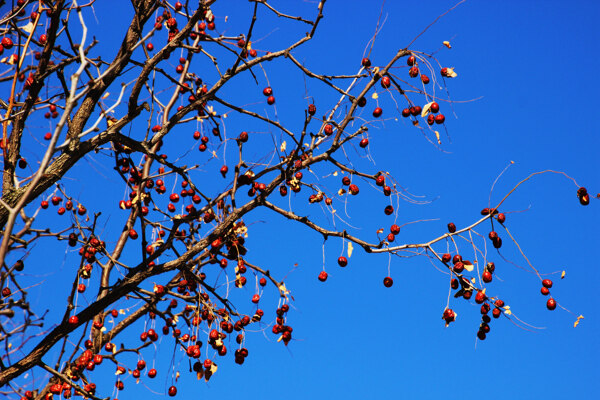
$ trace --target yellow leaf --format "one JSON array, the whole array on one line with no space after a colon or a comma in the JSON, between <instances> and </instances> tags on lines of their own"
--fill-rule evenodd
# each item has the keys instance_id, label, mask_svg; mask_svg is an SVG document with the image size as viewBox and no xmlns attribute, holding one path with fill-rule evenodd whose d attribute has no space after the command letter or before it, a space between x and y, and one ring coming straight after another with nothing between
<instances>
[{"instance_id":1,"label":"yellow leaf","mask_svg":"<svg viewBox=\"0 0 600 400\"><path fill-rule=\"evenodd\" d=\"M333 174L334 178L336 176L338 176L338 171L335 171Z\"/></svg>"},{"instance_id":2,"label":"yellow leaf","mask_svg":"<svg viewBox=\"0 0 600 400\"><path fill-rule=\"evenodd\" d=\"M563 270L561 274L561 279L565 279L564 278L566 274L566 271Z\"/></svg>"},{"instance_id":3,"label":"yellow leaf","mask_svg":"<svg viewBox=\"0 0 600 400\"><path fill-rule=\"evenodd\" d=\"M383 233L385 231L383 230L385 229L382 228L378 229L376 233L379 234Z\"/></svg>"},{"instance_id":4,"label":"yellow leaf","mask_svg":"<svg viewBox=\"0 0 600 400\"><path fill-rule=\"evenodd\" d=\"M283 141L280 147L280 151L283 152L285 152L286 148L286 141Z\"/></svg>"},{"instance_id":5,"label":"yellow leaf","mask_svg":"<svg viewBox=\"0 0 600 400\"><path fill-rule=\"evenodd\" d=\"M348 254L348 258L350 258L353 252L353 245L350 241L348 244L348 248L347 252Z\"/></svg>"},{"instance_id":6,"label":"yellow leaf","mask_svg":"<svg viewBox=\"0 0 600 400\"><path fill-rule=\"evenodd\" d=\"M374 92L371 97L373 98L371 99L378 99L378 94L375 92Z\"/></svg>"},{"instance_id":7,"label":"yellow leaf","mask_svg":"<svg viewBox=\"0 0 600 400\"><path fill-rule=\"evenodd\" d=\"M443 45L450 49L451 47L451 45L449 41L443 41Z\"/></svg>"},{"instance_id":8,"label":"yellow leaf","mask_svg":"<svg viewBox=\"0 0 600 400\"><path fill-rule=\"evenodd\" d=\"M439 145L441 145L440 135L438 131L435 131L436 138Z\"/></svg>"},{"instance_id":9,"label":"yellow leaf","mask_svg":"<svg viewBox=\"0 0 600 400\"><path fill-rule=\"evenodd\" d=\"M574 324L574 328L577 327L581 319L584 319L584 317L585 316L581 315L579 316L578 316Z\"/></svg>"}]
</instances>

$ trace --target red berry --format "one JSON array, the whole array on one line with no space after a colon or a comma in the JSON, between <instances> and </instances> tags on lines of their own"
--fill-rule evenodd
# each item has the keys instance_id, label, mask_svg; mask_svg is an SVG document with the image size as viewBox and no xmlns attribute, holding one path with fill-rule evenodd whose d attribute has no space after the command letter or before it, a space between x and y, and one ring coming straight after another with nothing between
<instances>
[{"instance_id":1,"label":"red berry","mask_svg":"<svg viewBox=\"0 0 600 400\"><path fill-rule=\"evenodd\" d=\"M269 105L273 105L275 102L275 98L274 96L270 96L267 98L267 102Z\"/></svg>"},{"instance_id":2,"label":"red berry","mask_svg":"<svg viewBox=\"0 0 600 400\"><path fill-rule=\"evenodd\" d=\"M478 291L475 297L475 302L479 304L483 303L485 301L486 297L484 292L482 291Z\"/></svg>"},{"instance_id":3,"label":"red berry","mask_svg":"<svg viewBox=\"0 0 600 400\"><path fill-rule=\"evenodd\" d=\"M445 121L445 116L443 114L439 114L435 116L435 123L439 124L443 124Z\"/></svg>"},{"instance_id":4,"label":"red berry","mask_svg":"<svg viewBox=\"0 0 600 400\"><path fill-rule=\"evenodd\" d=\"M321 271L318 276L319 281L324 282L327 280L328 276L328 275L325 271Z\"/></svg>"},{"instance_id":5,"label":"red berry","mask_svg":"<svg viewBox=\"0 0 600 400\"><path fill-rule=\"evenodd\" d=\"M156 377L157 372L156 369L153 368L148 371L148 377L152 378Z\"/></svg>"},{"instance_id":6,"label":"red berry","mask_svg":"<svg viewBox=\"0 0 600 400\"><path fill-rule=\"evenodd\" d=\"M426 85L429 84L430 80L430 79L427 75L423 74L421 76L422 83Z\"/></svg>"},{"instance_id":7,"label":"red berry","mask_svg":"<svg viewBox=\"0 0 600 400\"><path fill-rule=\"evenodd\" d=\"M460 262L455 263L453 267L453 270L457 273L461 273L464 269L464 265L463 263L459 261Z\"/></svg>"},{"instance_id":8,"label":"red berry","mask_svg":"<svg viewBox=\"0 0 600 400\"><path fill-rule=\"evenodd\" d=\"M451 233L455 233L456 231L456 227L454 223L448 223L447 228L448 226L448 231Z\"/></svg>"},{"instance_id":9,"label":"red berry","mask_svg":"<svg viewBox=\"0 0 600 400\"><path fill-rule=\"evenodd\" d=\"M347 257L341 256L338 258L338 262L339 266L344 267L346 267L348 262L346 258Z\"/></svg>"},{"instance_id":10,"label":"red berry","mask_svg":"<svg viewBox=\"0 0 600 400\"><path fill-rule=\"evenodd\" d=\"M482 278L483 282L488 283L490 283L491 282L493 278L492 279L492 274L488 271L484 271L482 275Z\"/></svg>"},{"instance_id":11,"label":"red berry","mask_svg":"<svg viewBox=\"0 0 600 400\"><path fill-rule=\"evenodd\" d=\"M169 387L168 391L168 395L172 397L174 397L177 393L177 388L174 386L170 386L172 387Z\"/></svg>"},{"instance_id":12,"label":"red berry","mask_svg":"<svg viewBox=\"0 0 600 400\"><path fill-rule=\"evenodd\" d=\"M407 64L408 66L412 66L414 65L416 60L415 56L412 55L407 58Z\"/></svg>"},{"instance_id":13,"label":"red berry","mask_svg":"<svg viewBox=\"0 0 600 400\"><path fill-rule=\"evenodd\" d=\"M149 51L153 51L154 49L154 45L151 43L147 43L146 45L146 49Z\"/></svg>"},{"instance_id":14,"label":"red berry","mask_svg":"<svg viewBox=\"0 0 600 400\"><path fill-rule=\"evenodd\" d=\"M498 318L501 314L501 312L500 308L494 308L492 311L492 315L494 318Z\"/></svg>"},{"instance_id":15,"label":"red berry","mask_svg":"<svg viewBox=\"0 0 600 400\"><path fill-rule=\"evenodd\" d=\"M502 224L504 223L506 218L504 213L499 213L497 216L497 218L498 222Z\"/></svg>"},{"instance_id":16,"label":"red berry","mask_svg":"<svg viewBox=\"0 0 600 400\"><path fill-rule=\"evenodd\" d=\"M547 301L546 306L548 310L553 310L555 309L557 305L556 301L552 298L549 298Z\"/></svg>"},{"instance_id":17,"label":"red berry","mask_svg":"<svg viewBox=\"0 0 600 400\"><path fill-rule=\"evenodd\" d=\"M410 68L409 72L409 76L413 78L419 75L419 70L417 66L414 66Z\"/></svg>"},{"instance_id":18,"label":"red berry","mask_svg":"<svg viewBox=\"0 0 600 400\"><path fill-rule=\"evenodd\" d=\"M12 39L8 37L4 37L1 41L0 43L6 50L10 49L13 47L13 43Z\"/></svg>"},{"instance_id":19,"label":"red berry","mask_svg":"<svg viewBox=\"0 0 600 400\"><path fill-rule=\"evenodd\" d=\"M369 58L363 58L361 63L363 67L368 68L371 66L371 62Z\"/></svg>"},{"instance_id":20,"label":"red berry","mask_svg":"<svg viewBox=\"0 0 600 400\"><path fill-rule=\"evenodd\" d=\"M439 112L439 104L435 102L431 103L429 110L433 113L435 113Z\"/></svg>"},{"instance_id":21,"label":"red berry","mask_svg":"<svg viewBox=\"0 0 600 400\"><path fill-rule=\"evenodd\" d=\"M545 279L542 281L542 285L547 288L551 288L553 284L552 280L548 279Z\"/></svg>"},{"instance_id":22,"label":"red berry","mask_svg":"<svg viewBox=\"0 0 600 400\"><path fill-rule=\"evenodd\" d=\"M267 97L272 95L273 91L271 87L265 87L267 88L263 89L263 95L267 96Z\"/></svg>"},{"instance_id":23,"label":"red berry","mask_svg":"<svg viewBox=\"0 0 600 400\"><path fill-rule=\"evenodd\" d=\"M376 107L373 111L373 117L377 118L381 116L382 114L382 108L378 107Z\"/></svg>"},{"instance_id":24,"label":"red berry","mask_svg":"<svg viewBox=\"0 0 600 400\"><path fill-rule=\"evenodd\" d=\"M540 291L541 291L541 294L545 296L549 294L550 292L548 288L546 287L542 287Z\"/></svg>"},{"instance_id":25,"label":"red berry","mask_svg":"<svg viewBox=\"0 0 600 400\"><path fill-rule=\"evenodd\" d=\"M381 80L381 86L386 89L390 87L391 86L391 82L389 77L387 76L383 76Z\"/></svg>"},{"instance_id":26,"label":"red berry","mask_svg":"<svg viewBox=\"0 0 600 400\"><path fill-rule=\"evenodd\" d=\"M393 284L393 279L390 277L386 277L383 279L383 283L386 288L388 288L392 286Z\"/></svg>"},{"instance_id":27,"label":"red berry","mask_svg":"<svg viewBox=\"0 0 600 400\"><path fill-rule=\"evenodd\" d=\"M368 146L369 142L368 138L364 138L360 141L359 146L362 148L366 148Z\"/></svg>"}]
</instances>

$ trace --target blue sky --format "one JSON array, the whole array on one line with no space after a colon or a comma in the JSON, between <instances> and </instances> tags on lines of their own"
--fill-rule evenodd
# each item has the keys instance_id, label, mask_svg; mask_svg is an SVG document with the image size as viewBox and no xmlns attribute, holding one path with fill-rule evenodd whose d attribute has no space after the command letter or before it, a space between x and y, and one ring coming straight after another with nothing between
<instances>
[{"instance_id":1,"label":"blue sky","mask_svg":"<svg viewBox=\"0 0 600 400\"><path fill-rule=\"evenodd\" d=\"M165 339L155 354L159 378L136 385L130 376L120 399L165 392L172 378L167 372L171 360L182 375L178 383L178 397L202 396L303 399L308 398L458 398L481 395L489 399L524 398L592 398L597 393L600 315L595 303L600 275L596 266L598 200L587 207L580 206L575 195L577 186L560 175L544 175L523 185L504 205L508 227L531 262L543 274L566 271L565 279L554 273L552 295L569 311L547 311L537 276L505 261L488 249L498 271L488 290L502 297L520 319L541 329L524 330L504 318L492 322L487 341L475 341L480 315L474 301L450 300L459 318L446 329L441 318L448 296L448 278L423 257L401 258L366 254L357 248L343 270L335 263L343 244L332 238L323 245L322 236L265 210L247 218L249 260L268 267L285 280L295 299L288 320L294 328L294 340L286 347L275 341L269 330L248 335L249 358L239 367L230 356L220 361L218 372L207 385L187 372L187 362ZM367 171L389 170L400 184L428 204L399 203L396 223L431 220L403 227L397 243L422 242L443 234L449 221L463 228L478 219L480 209L487 206L492 183L507 165L511 165L495 186L491 203L499 201L515 184L533 172L548 169L565 172L594 194L600 192L600 162L595 97L599 90L597 46L600 36L596 21L600 5L593 1L497 2L468 1L437 22L412 45L410 49L434 54L444 66L454 66L459 77L446 81L454 112L445 112L447 134L441 131L442 152L397 113L389 96L378 87L384 117L369 129L370 153L375 165L354 149L350 152ZM367 2L331 0L326 3L325 16L314 40L293 54L317 73L355 73L381 13L383 22L370 54L373 65L383 65L454 2ZM305 79L283 59L265 66L276 97L277 118L300 128L307 93L323 113L338 99L320 82ZM117 179L93 176L93 170L110 177L110 157L84 161L67 183L91 209L117 203L123 196L122 189L112 190ZM373 192L365 182L344 217L361 235L373 241L375 230L395 222L381 212L387 201ZM53 298L62 308L65 282L77 258L48 241L43 254L33 252L31 261L51 260L49 269L30 278L43 279L53 287L36 293L41 304ZM96 6L97 25L90 17L90 28L100 40L99 53L114 54L131 11L127 3L119 13ZM306 27L295 28L263 13L255 34L257 49L280 49L289 38L300 37ZM218 28L236 34L245 30L248 2L239 0L214 6ZM264 100L260 92L265 84L264 74L257 87L246 77L223 91L224 97L247 103ZM267 129L233 115L227 123L231 132L246 130L268 142ZM102 215L106 232L116 231L125 215L111 205ZM172 132L182 137L165 149L196 148L190 137L195 127L186 126ZM279 9L313 17L313 2L279 2ZM527 264L507 237L501 253L521 267ZM290 200L305 214L324 221L319 209L304 206L306 194ZM271 320L277 295L271 289L260 302ZM212 162L201 169L213 181L221 164ZM111 367L103 365L94 373L114 380ZM316 279L323 265L323 253L329 279L323 284ZM382 284L389 267L395 285L387 290ZM408 80L402 59L394 73ZM576 329L572 326L579 313L586 317ZM335 188L339 178L321 178ZM239 298L250 299L252 283ZM374 99L364 110L369 115ZM450 40L451 50L441 46ZM153 350L144 354L151 361ZM478 230L486 236L488 227Z\"/></svg>"}]
</instances>

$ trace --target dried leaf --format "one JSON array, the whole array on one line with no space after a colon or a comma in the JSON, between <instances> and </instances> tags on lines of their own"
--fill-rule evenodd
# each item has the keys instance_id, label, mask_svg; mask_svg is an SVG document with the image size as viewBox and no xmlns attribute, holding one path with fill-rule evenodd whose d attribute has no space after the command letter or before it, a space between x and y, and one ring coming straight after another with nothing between
<instances>
[{"instance_id":1,"label":"dried leaf","mask_svg":"<svg viewBox=\"0 0 600 400\"><path fill-rule=\"evenodd\" d=\"M33 21L31 21L26 25L19 28L25 31L25 32L30 33L33 31L35 25L34 25Z\"/></svg>"},{"instance_id":2,"label":"dried leaf","mask_svg":"<svg viewBox=\"0 0 600 400\"><path fill-rule=\"evenodd\" d=\"M374 92L371 97L373 98L371 99L376 99L374 100L378 99L378 94L375 92Z\"/></svg>"},{"instance_id":3,"label":"dried leaf","mask_svg":"<svg viewBox=\"0 0 600 400\"><path fill-rule=\"evenodd\" d=\"M574 328L577 327L581 319L584 319L584 317L585 316L581 315L580 316L579 315L574 323Z\"/></svg>"},{"instance_id":4,"label":"dried leaf","mask_svg":"<svg viewBox=\"0 0 600 400\"><path fill-rule=\"evenodd\" d=\"M425 104L422 109L421 116L423 118L427 116L429 114L431 105L435 102L431 102L426 104Z\"/></svg>"},{"instance_id":5,"label":"dried leaf","mask_svg":"<svg viewBox=\"0 0 600 400\"><path fill-rule=\"evenodd\" d=\"M282 296L287 298L287 296L290 292L286 287L284 283L281 283L278 288L279 288L280 292Z\"/></svg>"},{"instance_id":6,"label":"dried leaf","mask_svg":"<svg viewBox=\"0 0 600 400\"><path fill-rule=\"evenodd\" d=\"M448 41L443 41L443 45L447 47L448 49L452 48L450 42Z\"/></svg>"},{"instance_id":7,"label":"dried leaf","mask_svg":"<svg viewBox=\"0 0 600 400\"><path fill-rule=\"evenodd\" d=\"M564 278L566 274L566 271L563 270L561 274L561 279L565 279Z\"/></svg>"},{"instance_id":8,"label":"dried leaf","mask_svg":"<svg viewBox=\"0 0 600 400\"><path fill-rule=\"evenodd\" d=\"M286 148L286 141L283 141L280 147L280 151L283 152L285 152Z\"/></svg>"},{"instance_id":9,"label":"dried leaf","mask_svg":"<svg viewBox=\"0 0 600 400\"><path fill-rule=\"evenodd\" d=\"M376 233L379 234L383 233L385 231L383 230L385 229L382 228L378 229Z\"/></svg>"},{"instance_id":10,"label":"dried leaf","mask_svg":"<svg viewBox=\"0 0 600 400\"><path fill-rule=\"evenodd\" d=\"M447 68L447 71L445 76L449 78L453 78L457 77L457 75L453 68Z\"/></svg>"},{"instance_id":11,"label":"dried leaf","mask_svg":"<svg viewBox=\"0 0 600 400\"><path fill-rule=\"evenodd\" d=\"M440 145L442 144L440 139L440 135L438 131L434 131L435 133L438 144Z\"/></svg>"},{"instance_id":12,"label":"dried leaf","mask_svg":"<svg viewBox=\"0 0 600 400\"><path fill-rule=\"evenodd\" d=\"M352 255L353 251L353 245L350 241L348 244L348 248L347 253L348 253L348 257L349 259Z\"/></svg>"},{"instance_id":13,"label":"dried leaf","mask_svg":"<svg viewBox=\"0 0 600 400\"><path fill-rule=\"evenodd\" d=\"M333 172L333 176L336 177L334 176L338 176L338 171L334 171L336 172Z\"/></svg>"},{"instance_id":14,"label":"dried leaf","mask_svg":"<svg viewBox=\"0 0 600 400\"><path fill-rule=\"evenodd\" d=\"M338 195L340 195L340 196L346 193L345 189L341 188L340 190L339 188Z\"/></svg>"},{"instance_id":15,"label":"dried leaf","mask_svg":"<svg viewBox=\"0 0 600 400\"><path fill-rule=\"evenodd\" d=\"M473 264L469 261L463 261L464 267L466 271L472 272L474 268Z\"/></svg>"}]
</instances>

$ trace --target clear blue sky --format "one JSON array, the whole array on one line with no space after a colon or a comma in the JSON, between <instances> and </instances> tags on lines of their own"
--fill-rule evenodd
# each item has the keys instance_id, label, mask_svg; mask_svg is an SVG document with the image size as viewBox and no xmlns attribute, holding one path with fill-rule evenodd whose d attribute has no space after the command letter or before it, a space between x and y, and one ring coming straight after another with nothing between
<instances>
[{"instance_id":1,"label":"clear blue sky","mask_svg":"<svg viewBox=\"0 0 600 400\"><path fill-rule=\"evenodd\" d=\"M599 213L597 200L587 207L579 206L572 182L557 175L545 175L526 184L502 207L507 213L507 226L541 274L566 270L565 280L553 274L555 298L576 315L561 310L547 311L537 276L493 256L498 274L488 290L501 296L522 321L544 329L523 330L504 318L493 321L486 341L475 341L480 317L478 305L452 299L451 304L460 316L448 329L440 318L446 304L448 279L425 258L391 258L392 289L383 288L382 280L388 273L388 255L369 256L357 248L344 270L335 263L343 244L331 238L324 247L329 281L320 284L315 277L322 268L322 236L265 211L249 218L249 260L268 267L280 277L288 275L287 284L295 299L288 319L294 328L294 340L285 348L269 331L247 335L250 355L243 366L234 365L232 356L220 361L218 372L207 385L187 372L187 360L166 341L158 349L159 378L136 385L130 376L120 400L163 393L170 384L166 371L172 358L181 374L178 397L315 399L436 398L538 399L591 398L598 394L600 344L598 337L600 312L595 302L600 278L597 263ZM399 236L398 242L419 242L444 234L447 221L462 227L474 222L486 205L493 180L511 161L515 161L493 190L492 202L497 202L514 184L534 171L549 169L565 171L593 194L600 192L600 164L596 98L600 85L597 72L600 4L592 1L488 2L471 0L441 19L412 45L411 49L434 53L445 66L454 66L459 77L447 82L456 117L446 111L447 136L442 132L442 153L396 113L388 95L379 93L386 120L370 128L370 151L377 164L358 163L374 171L388 169L403 187L431 202L428 206L400 202L397 224L424 219L438 219L405 227ZM357 72L364 50L377 25L381 2L331 0L326 3L325 16L314 40L293 54L316 71L324 74ZM412 2L388 0L383 7L383 25L370 55L374 65L382 65L454 2ZM280 60L266 66L277 100L279 120L300 125L306 89L322 113L338 98L317 81L305 80L289 63ZM374 231L393 222L381 212L386 203L363 183L360 195L349 204L347 221L363 236L374 241ZM118 5L124 11L106 10L100 2L95 10L99 23L88 20L104 51L113 55L131 11L129 4ZM88 179L84 174L97 170L108 176L111 169L86 160L71 178L91 210L95 206L90 194L105 196L114 205L122 196L121 190L106 193L116 179ZM215 6L218 27L234 35L246 31L249 2L239 0ZM40 303L53 297L61 308L65 300L61 282L72 271L76 256L64 257L64 248L56 249L56 260L46 278L56 289L38 294ZM258 22L256 49L279 49L288 37L298 37L305 29L278 29L278 20L268 17L269 24ZM247 103L263 100L259 92L266 81L259 70L260 87L248 89L243 82L225 93L236 99L254 90ZM314 4L279 1L279 9L313 17ZM103 214L107 232L117 229L124 216L114 206ZM501 252L521 266L526 264L507 237ZM274 313L275 293L271 290L261 302L269 321ZM231 116L229 131L263 131L264 127L248 127ZM181 147L190 148L192 127L181 128ZM102 365L96 374L112 379L112 367ZM317 209L298 206L305 213L320 219ZM204 168L218 178L219 163ZM578 328L572 328L578 314L586 316ZM406 77L404 62L394 73ZM451 41L452 49L441 48L444 40ZM251 297L253 282L242 297ZM144 355L150 363L152 350Z\"/></svg>"}]
</instances>

